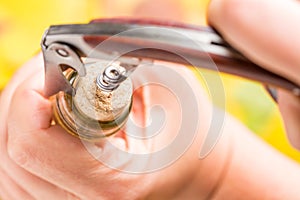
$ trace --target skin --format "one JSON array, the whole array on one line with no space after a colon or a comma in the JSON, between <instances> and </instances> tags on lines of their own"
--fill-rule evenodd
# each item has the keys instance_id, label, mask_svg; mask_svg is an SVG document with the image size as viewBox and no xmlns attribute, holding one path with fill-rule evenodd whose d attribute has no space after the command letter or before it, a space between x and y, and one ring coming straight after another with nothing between
<instances>
[{"instance_id":1,"label":"skin","mask_svg":"<svg viewBox=\"0 0 300 200\"><path fill-rule=\"evenodd\" d=\"M265 0L261 1L257 0L245 0L241 1L235 0L213 0L210 5L208 18L210 24L216 28L228 42L254 62L265 68L289 79L300 85L300 61L298 53L300 49L298 36L300 32L300 26L295 26L300 16L300 5L298 1L290 0ZM297 120L300 116L300 99L292 95L285 91L279 91L278 99L279 107L285 122L286 128L290 141L296 148L300 149L300 125Z\"/></svg>"},{"instance_id":2,"label":"skin","mask_svg":"<svg viewBox=\"0 0 300 200\"><path fill-rule=\"evenodd\" d=\"M198 155L210 125L212 107L201 87L193 87L198 84L197 80L189 70L173 66L168 66L177 71L193 89L197 99L200 124L195 139L188 150L173 164L151 173L139 174L125 173L105 166L88 153L80 141L66 133L59 125L51 125L52 115L51 102L43 96L43 64L40 54L27 63L15 75L1 95L0 104L0 195L4 200L25 199L225 199L298 199L300 195L299 187L300 181L300 168L298 164L287 158L263 142L228 114L223 123L222 135L212 152L203 159L199 159ZM284 0L212 0L209 10L209 23L216 27L229 42L255 62L270 70L283 75L300 84L297 51L288 51L299 47L287 42L285 38L298 38L297 27L288 23L296 24L299 7L297 2ZM108 159L116 159L126 163L123 169L132 161L130 156L121 157L107 145L111 143L121 149L132 152L144 152L150 155L145 162L140 162L141 166L154 161L150 153L166 145L176 132L173 126L166 125L164 133L150 141L140 142L121 132L99 144L102 151L108 153ZM147 114L152 105L161 104L170 116L170 124L176 125L180 119L176 117L179 112L177 105L171 102L163 89L155 86L147 86L137 91L134 95L132 116L141 127L146 124ZM279 104L290 137L293 142L299 132L299 128L296 122L299 117L299 99L284 92L279 93ZM276 16L286 21L282 26L277 26ZM159 78L159 73L154 71L151 76ZM285 11L289 14L278 16L278 13ZM265 24L272 25L271 28L265 28ZM166 159L173 152L167 152ZM263 18L266 23L259 23ZM266 15L261 19L260 15Z\"/></svg>"},{"instance_id":3,"label":"skin","mask_svg":"<svg viewBox=\"0 0 300 200\"><path fill-rule=\"evenodd\" d=\"M146 173L139 175L121 172L105 166L87 152L80 140L68 134L58 125L51 125L52 115L51 102L43 96L43 64L41 55L38 55L17 72L2 94L1 99L1 162L2 181L0 185L2 199L145 199L161 199L177 197L179 199L188 194L192 198L206 197L214 188L222 173L228 147L227 142L221 142L215 147L220 153L224 151L225 155L213 152L203 160L199 160L198 153L209 126L211 106L200 86L194 89L199 106L200 119L203 125L199 126L197 136L193 144L184 155L173 164L152 173ZM99 144L103 151L110 155L108 159L120 158L117 152L113 152L109 144L113 144L119 148L131 152L143 152L148 153L158 150L163 146L169 143L170 139L176 132L172 124L178 123L180 115L177 104L170 103L171 96L165 96L165 89L154 85L140 89L134 94L133 117L138 125L144 125L147 109L154 105L160 104L164 106L166 110L173 110L169 114L171 119L163 133L151 141L152 145L131 138L120 132ZM191 86L199 83L191 71L183 67L173 66L186 80ZM131 163L132 161L129 153L128 157L123 156L120 162ZM213 167L214 173L207 178L207 172ZM145 162L156 162L150 155ZM187 191L193 191L196 185L198 191L192 193ZM153 72L152 76L158 76L158 72ZM187 162L192 167L186 168ZM195 184L187 184L192 180ZM225 136L222 140L229 140ZM139 161L139 165L144 164ZM126 170L126 166L121 170ZM206 181L202 181L205 177Z\"/></svg>"},{"instance_id":4,"label":"skin","mask_svg":"<svg viewBox=\"0 0 300 200\"><path fill-rule=\"evenodd\" d=\"M210 2L208 18L209 24L216 28L228 42L254 62L265 68L289 79L300 85L300 61L298 53L300 49L299 45L294 45L300 42L299 36L300 29L296 24L300 16L300 5L298 1L272 0L245 0L241 1L237 0L214 0ZM298 149L300 149L300 126L299 122L300 114L300 98L293 95L286 91L278 90L278 103L285 125L287 134L291 144ZM264 183L265 187L267 180L256 181L256 185L245 186L239 187L239 190L233 191L235 183L244 176L235 171L236 174L232 174L224 184L223 189L220 193L222 195L230 195L237 198L239 194L244 194L246 190L262 189L263 187L260 183ZM259 194L267 199L280 199L280 193L282 190L283 184L275 189L277 194L273 194L270 187L264 188L264 192ZM289 183L286 193L281 199L295 199L299 198L299 194L295 196L291 196L294 185ZM281 179L286 180L291 178L284 167L281 172L287 172ZM280 172L280 169L273 174ZM298 178L299 173L295 174ZM263 171L263 168L257 170ZM275 168L279 167L275 164Z\"/></svg>"}]
</instances>

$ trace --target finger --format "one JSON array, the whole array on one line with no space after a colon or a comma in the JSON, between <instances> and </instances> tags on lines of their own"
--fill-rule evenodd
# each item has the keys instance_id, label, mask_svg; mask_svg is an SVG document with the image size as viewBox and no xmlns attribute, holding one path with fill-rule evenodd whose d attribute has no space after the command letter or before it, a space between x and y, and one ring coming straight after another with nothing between
<instances>
[{"instance_id":1,"label":"finger","mask_svg":"<svg viewBox=\"0 0 300 200\"><path fill-rule=\"evenodd\" d=\"M3 161L2 155L3 156L7 155L6 150L7 134L6 136L7 130L7 116L12 96L16 88L35 71L35 70L40 67L34 67L40 65L38 64L42 62L42 58L41 55L38 55L18 70L4 90L0 97L0 103L1 107L0 114L0 154L1 160L0 165L4 165L7 163Z\"/></svg>"},{"instance_id":2,"label":"finger","mask_svg":"<svg viewBox=\"0 0 300 200\"><path fill-rule=\"evenodd\" d=\"M69 196L73 196L73 195L59 188L48 182L47 182L32 174L15 164L8 156L6 152L6 155L1 155L1 160L3 169L3 173L4 173L17 185L29 194L35 199L43 199L47 196L47 199L65 199Z\"/></svg>"},{"instance_id":3,"label":"finger","mask_svg":"<svg viewBox=\"0 0 300 200\"><path fill-rule=\"evenodd\" d=\"M48 182L37 177L23 169L17 165L8 157L7 150L7 135L3 133L1 136L1 148L0 146L1 151L0 160L2 161L0 165L5 171L15 182L17 184L30 194L36 199L42 199L46 197L50 199L65 199L69 196L74 196ZM27 79L33 79L42 80L41 76L42 70L37 72L32 72L36 74L31 76ZM34 122L35 124L38 121L32 118ZM40 87L42 85L38 84L36 87ZM48 106L51 106L48 101ZM2 130L5 132L8 130ZM31 121L30 119L26 121ZM24 106L23 104L20 106Z\"/></svg>"},{"instance_id":4,"label":"finger","mask_svg":"<svg viewBox=\"0 0 300 200\"><path fill-rule=\"evenodd\" d=\"M212 0L209 8L208 21L213 26L234 46L253 61L265 68L288 78L296 83L300 84L299 73L300 75L300 61L299 57L300 47L299 42L300 44L300 26L298 26L300 15L300 6L298 1L290 0Z\"/></svg>"},{"instance_id":5,"label":"finger","mask_svg":"<svg viewBox=\"0 0 300 200\"><path fill-rule=\"evenodd\" d=\"M285 127L287 131L289 140L292 145L299 150L300 150L300 125L299 121L300 117L300 98L286 91L279 91L278 96L278 102L283 119L284 119Z\"/></svg>"},{"instance_id":6,"label":"finger","mask_svg":"<svg viewBox=\"0 0 300 200\"><path fill-rule=\"evenodd\" d=\"M30 195L20 187L8 176L6 174L3 170L0 169L0 186L2 190L9 199L13 199L17 200L20 199L29 200L33 200L33 197Z\"/></svg>"},{"instance_id":7,"label":"finger","mask_svg":"<svg viewBox=\"0 0 300 200\"><path fill-rule=\"evenodd\" d=\"M0 152L0 156L6 154L6 148L7 134L6 136L7 130L7 118L8 112L10 105L11 99L17 87L19 87L22 82L28 78L37 70L42 70L41 66L42 60L41 54L39 54L39 55L35 57L18 70L13 77L2 93L0 97L0 128L0 147L1 151ZM3 164L0 161L0 165Z\"/></svg>"},{"instance_id":8,"label":"finger","mask_svg":"<svg viewBox=\"0 0 300 200\"><path fill-rule=\"evenodd\" d=\"M68 196L72 196L72 194L68 194L67 192L57 188L57 187L31 174L18 166L9 159L7 155L6 149L7 145L6 146L7 137L3 134L1 137L1 164L5 170L10 176L14 178L18 185L20 185L28 192L32 193L33 197L37 199L41 199L46 196L51 199L64 199ZM7 108L8 110L9 106L3 106L10 103L13 93L26 79L37 78L32 75L36 73L40 81L36 86L37 90L41 91L43 87L43 77L42 58L41 54L40 54L24 65L14 76L11 81L8 85L3 93L1 105L3 105L2 108ZM1 119L6 120L5 112L3 109L2 112ZM1 128L1 133L6 133L5 127Z\"/></svg>"},{"instance_id":9,"label":"finger","mask_svg":"<svg viewBox=\"0 0 300 200\"><path fill-rule=\"evenodd\" d=\"M45 129L49 127L51 123L52 117L52 110L51 103L48 99L44 98L41 94L43 89L42 84L44 79L41 76L41 72L37 72L32 76L22 83L18 88L12 98L8 117L8 126L10 123L10 127L13 127L16 123L16 126L20 125L22 127L26 127L29 129L19 130L24 132L28 132L32 130ZM14 116L18 116L22 112L25 117L20 119L16 118L12 120L9 117L10 115Z\"/></svg>"},{"instance_id":10,"label":"finger","mask_svg":"<svg viewBox=\"0 0 300 200\"><path fill-rule=\"evenodd\" d=\"M9 154L12 159L21 166L35 175L81 198L87 197L90 199L98 195L99 190L98 186L105 188L105 184L104 184L106 177L110 172L101 169L99 161L95 160L84 148L80 141L76 138L68 134L59 126L54 126L46 131L33 131L29 134L27 132L25 137L21 136L15 136L21 132L10 131L13 136L9 138ZM99 176L97 173L93 174L94 170L104 177ZM28 138L29 135L32 138Z\"/></svg>"},{"instance_id":11,"label":"finger","mask_svg":"<svg viewBox=\"0 0 300 200\"><path fill-rule=\"evenodd\" d=\"M43 61L42 54L39 54L33 58L22 66L14 75L8 84L2 92L0 98L1 112L0 117L0 121L2 121L6 119L7 113L9 106L8 106L11 100L13 94L17 87L25 80L38 70L43 70Z\"/></svg>"},{"instance_id":12,"label":"finger","mask_svg":"<svg viewBox=\"0 0 300 200\"><path fill-rule=\"evenodd\" d=\"M90 177L93 170L98 170L99 162L92 157L86 150L78 139L68 134L59 126L50 126L50 122L52 118L52 114L51 103L40 94L42 90L41 83L42 79L37 73L35 76L25 81L17 89L12 99L8 117L8 152L11 158L23 168L35 175L53 184L70 192L74 192L76 196L83 197L87 196L91 198L99 195L99 189L94 186L100 185L104 188L105 177ZM101 173L98 171L101 175L108 173Z\"/></svg>"}]
</instances>

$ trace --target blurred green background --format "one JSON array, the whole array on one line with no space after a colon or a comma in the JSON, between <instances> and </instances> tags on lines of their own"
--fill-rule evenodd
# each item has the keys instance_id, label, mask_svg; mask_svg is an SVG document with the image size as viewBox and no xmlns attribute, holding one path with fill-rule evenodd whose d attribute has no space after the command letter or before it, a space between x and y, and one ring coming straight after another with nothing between
<instances>
[{"instance_id":1,"label":"blurred green background","mask_svg":"<svg viewBox=\"0 0 300 200\"><path fill-rule=\"evenodd\" d=\"M204 25L206 20L206 8L209 0L101 0L45 0L41 1L35 0L0 0L0 90L5 86L17 68L29 59L40 50L39 44L43 33L47 27L53 24L72 23L85 23L94 18L121 16L148 17L162 19L170 19L190 23ZM244 80L228 75L222 75L226 94L226 110L238 118L254 132L279 150L298 161L300 161L300 153L293 149L289 144L285 135L282 122L276 105L266 93L262 86L256 83Z\"/></svg>"}]
</instances>

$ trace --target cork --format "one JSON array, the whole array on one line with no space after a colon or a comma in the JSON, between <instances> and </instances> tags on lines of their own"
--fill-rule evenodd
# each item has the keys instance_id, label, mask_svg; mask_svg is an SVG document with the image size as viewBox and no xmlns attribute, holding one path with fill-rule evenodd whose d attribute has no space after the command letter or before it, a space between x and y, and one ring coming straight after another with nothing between
<instances>
[{"instance_id":1,"label":"cork","mask_svg":"<svg viewBox=\"0 0 300 200\"><path fill-rule=\"evenodd\" d=\"M128 111L131 101L132 93L133 89L131 80L128 78L120 84L118 88L111 92L107 92L102 90L97 86L96 81L98 75L101 74L108 65L108 62L98 62L94 64L90 64L86 65L86 76L77 78L74 84L76 91L74 98L74 104L79 112L93 119L104 122L109 122L114 120L118 117L124 112L130 112Z\"/></svg>"}]
</instances>

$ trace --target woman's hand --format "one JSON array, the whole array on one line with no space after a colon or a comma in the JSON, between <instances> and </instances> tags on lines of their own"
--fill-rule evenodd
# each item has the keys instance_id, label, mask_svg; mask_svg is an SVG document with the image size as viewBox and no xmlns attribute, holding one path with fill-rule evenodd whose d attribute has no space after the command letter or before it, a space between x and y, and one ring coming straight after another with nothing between
<instances>
[{"instance_id":1,"label":"woman's hand","mask_svg":"<svg viewBox=\"0 0 300 200\"><path fill-rule=\"evenodd\" d=\"M291 80L300 86L300 59L299 55L300 49L300 26L297 25L300 18L300 5L299 1L289 0L212 0L209 7L209 13L208 17L210 25L216 28L225 38L229 42L237 49L254 62L265 68ZM288 136L290 141L296 148L300 149L300 98L286 91L278 90L278 103L285 125Z\"/></svg>"},{"instance_id":2,"label":"woman's hand","mask_svg":"<svg viewBox=\"0 0 300 200\"><path fill-rule=\"evenodd\" d=\"M2 94L0 105L0 140L1 144L0 161L0 195L4 199L140 199L148 198L157 199L171 199L187 197L191 199L197 199L209 196L215 187L223 172L224 164L227 160L228 148L227 142L220 142L211 154L203 160L199 160L199 153L210 124L212 108L193 73L183 67L166 67L165 70L171 70L168 76L172 83L172 73L177 73L189 87L197 103L188 113L197 113L198 119L186 119L192 122L191 126L196 126L196 132L184 132L184 138L191 138L187 146L181 146L185 141L179 141L175 147L167 148L176 139L181 123L182 103L192 102L188 99L178 104L178 94L171 93L175 87L182 88L176 80L170 88L156 84L149 84L136 90L133 101L133 107L130 121L135 123L127 124L126 130L127 134L122 131L96 145L91 144L85 145L77 138L70 135L58 125L51 124L52 118L52 109L50 100L43 97L44 74L42 57L39 55L30 61L22 68L16 74ZM165 119L162 130L158 131L158 135L138 140L135 136L147 135L149 113L155 117L155 110L150 110L157 105L163 106ZM165 74L151 68L141 69L134 73L141 73L136 77L143 77L153 83L161 78L165 79ZM89 145L99 149L98 156L90 152ZM143 159L137 159L133 154L144 154ZM153 156L156 151L162 153L157 157ZM171 158L175 158L167 164L163 162ZM220 141L228 141L226 137ZM146 174L142 172L144 166ZM134 171L135 167L140 171ZM140 126L145 128L135 128Z\"/></svg>"}]
</instances>

